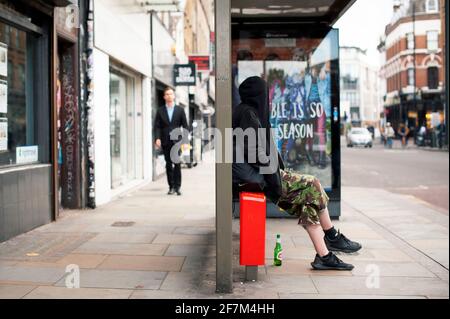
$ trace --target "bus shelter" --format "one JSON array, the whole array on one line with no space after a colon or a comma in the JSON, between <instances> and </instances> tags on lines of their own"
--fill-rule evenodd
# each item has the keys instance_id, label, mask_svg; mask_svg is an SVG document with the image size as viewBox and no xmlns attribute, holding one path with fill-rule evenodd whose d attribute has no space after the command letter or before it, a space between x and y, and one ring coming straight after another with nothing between
<instances>
[{"instance_id":1,"label":"bus shelter","mask_svg":"<svg viewBox=\"0 0 450 319\"><path fill-rule=\"evenodd\" d=\"M356 0L285 0L277 1L261 0L257 1L243 0L215 0L216 46L216 127L220 132L224 141L232 139L225 134L232 134L228 129L232 127L232 108L240 101L236 90L246 78L257 75L265 79L269 88L269 101L271 125L276 130L275 138L278 149L284 161L289 168L317 176L324 186L330 198L330 214L337 219L340 215L340 144L339 127L340 123L339 94L339 37L338 30L333 28L334 24ZM232 210L232 164L219 157L225 154L225 143L219 143L217 150L216 179L216 292L221 293L231 293L233 289Z\"/></svg>"}]
</instances>

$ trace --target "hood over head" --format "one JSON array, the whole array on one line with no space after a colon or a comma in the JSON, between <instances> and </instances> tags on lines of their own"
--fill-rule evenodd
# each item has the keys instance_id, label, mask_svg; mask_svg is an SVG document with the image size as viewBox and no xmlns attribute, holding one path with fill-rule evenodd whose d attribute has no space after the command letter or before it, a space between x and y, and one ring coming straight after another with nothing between
<instances>
[{"instance_id":1,"label":"hood over head","mask_svg":"<svg viewBox=\"0 0 450 319\"><path fill-rule=\"evenodd\" d=\"M259 119L263 128L270 129L269 113L268 98L268 90L266 82L261 78L257 76L247 78L239 87L239 92L241 99L242 103L246 104L256 109L258 114Z\"/></svg>"}]
</instances>

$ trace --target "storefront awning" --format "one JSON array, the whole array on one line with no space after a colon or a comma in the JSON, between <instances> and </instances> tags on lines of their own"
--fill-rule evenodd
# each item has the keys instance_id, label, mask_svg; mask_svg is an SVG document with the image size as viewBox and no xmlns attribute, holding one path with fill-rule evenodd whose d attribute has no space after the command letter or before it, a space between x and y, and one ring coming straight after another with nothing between
<instances>
[{"instance_id":1,"label":"storefront awning","mask_svg":"<svg viewBox=\"0 0 450 319\"><path fill-rule=\"evenodd\" d=\"M232 18L299 18L303 21L308 20L312 22L323 22L332 25L339 19L356 0L305 0L301 1L295 0L281 0L275 2L271 0L261 0L257 1L249 0L232 0Z\"/></svg>"}]
</instances>

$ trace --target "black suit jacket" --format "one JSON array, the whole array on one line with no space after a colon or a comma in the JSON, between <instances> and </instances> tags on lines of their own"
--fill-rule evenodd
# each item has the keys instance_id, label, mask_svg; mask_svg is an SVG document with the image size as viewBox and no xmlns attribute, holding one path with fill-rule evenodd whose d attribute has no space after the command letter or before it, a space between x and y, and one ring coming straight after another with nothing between
<instances>
[{"instance_id":1,"label":"black suit jacket","mask_svg":"<svg viewBox=\"0 0 450 319\"><path fill-rule=\"evenodd\" d=\"M160 139L163 147L172 145L177 142L170 139L170 132L175 129L182 128L188 130L188 126L185 111L179 106L175 105L173 114L172 121L169 121L169 117L167 112L166 105L159 107L156 115L155 122L155 140ZM184 143L188 143L186 131L184 131L183 140ZM180 141L181 137L177 140Z\"/></svg>"}]
</instances>

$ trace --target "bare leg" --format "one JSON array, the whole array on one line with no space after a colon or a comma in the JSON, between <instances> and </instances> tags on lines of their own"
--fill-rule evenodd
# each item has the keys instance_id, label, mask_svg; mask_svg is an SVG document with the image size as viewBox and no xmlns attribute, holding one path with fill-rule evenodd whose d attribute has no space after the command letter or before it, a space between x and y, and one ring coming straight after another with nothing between
<instances>
[{"instance_id":1,"label":"bare leg","mask_svg":"<svg viewBox=\"0 0 450 319\"><path fill-rule=\"evenodd\" d=\"M326 231L332 228L333 228L333 226L329 213L328 208L325 209L319 213L319 215L320 223L324 231Z\"/></svg>"},{"instance_id":2,"label":"bare leg","mask_svg":"<svg viewBox=\"0 0 450 319\"><path fill-rule=\"evenodd\" d=\"M325 243L324 238L324 234L321 226L319 225L312 225L305 227L307 232L309 235L316 251L319 256L323 257L329 254L329 252Z\"/></svg>"}]
</instances>

